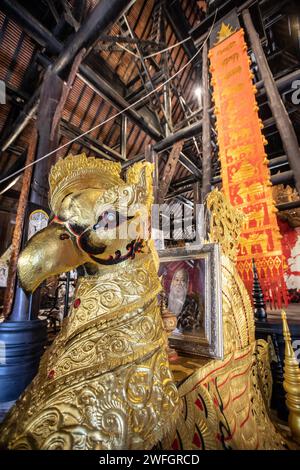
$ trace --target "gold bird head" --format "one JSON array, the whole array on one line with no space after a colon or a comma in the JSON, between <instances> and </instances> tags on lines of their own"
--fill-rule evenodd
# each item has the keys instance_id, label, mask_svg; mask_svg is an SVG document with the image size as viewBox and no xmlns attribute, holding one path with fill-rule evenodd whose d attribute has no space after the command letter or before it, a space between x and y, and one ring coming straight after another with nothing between
<instances>
[{"instance_id":1,"label":"gold bird head","mask_svg":"<svg viewBox=\"0 0 300 470\"><path fill-rule=\"evenodd\" d=\"M19 257L18 271L21 284L25 291L33 292L43 280L50 276L66 272L84 264L92 272L114 265L134 257L146 248L151 207L153 199L152 190L152 176L153 166L146 162L140 162L130 167L124 179L120 176L121 164L82 155L71 155L59 161L52 167L49 177L49 203L52 213L48 227L42 230L32 237Z\"/></svg>"}]
</instances>

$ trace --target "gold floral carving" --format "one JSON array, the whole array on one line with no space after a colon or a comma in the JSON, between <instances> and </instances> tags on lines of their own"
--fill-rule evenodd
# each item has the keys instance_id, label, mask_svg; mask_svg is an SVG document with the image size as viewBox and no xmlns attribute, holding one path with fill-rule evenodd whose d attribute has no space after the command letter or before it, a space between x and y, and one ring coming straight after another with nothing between
<instances>
[{"instance_id":1,"label":"gold floral carving","mask_svg":"<svg viewBox=\"0 0 300 470\"><path fill-rule=\"evenodd\" d=\"M243 213L232 206L222 192L216 189L207 195L207 208L210 212L210 234L209 238L211 242L216 242L221 244L223 253L232 261L236 261L239 239L242 229L242 225L244 221L245 217Z\"/></svg>"}]
</instances>

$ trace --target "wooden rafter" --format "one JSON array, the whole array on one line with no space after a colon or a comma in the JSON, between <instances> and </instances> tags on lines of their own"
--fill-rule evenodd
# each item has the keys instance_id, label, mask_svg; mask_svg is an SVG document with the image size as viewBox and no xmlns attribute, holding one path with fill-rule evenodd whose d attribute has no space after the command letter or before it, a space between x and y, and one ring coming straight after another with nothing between
<instances>
[{"instance_id":1,"label":"wooden rafter","mask_svg":"<svg viewBox=\"0 0 300 470\"><path fill-rule=\"evenodd\" d=\"M159 203L163 203L164 199L167 194L168 190L176 169L177 164L179 160L180 154L182 150L184 141L182 140L175 143L173 146L166 163L164 169L159 190Z\"/></svg>"}]
</instances>

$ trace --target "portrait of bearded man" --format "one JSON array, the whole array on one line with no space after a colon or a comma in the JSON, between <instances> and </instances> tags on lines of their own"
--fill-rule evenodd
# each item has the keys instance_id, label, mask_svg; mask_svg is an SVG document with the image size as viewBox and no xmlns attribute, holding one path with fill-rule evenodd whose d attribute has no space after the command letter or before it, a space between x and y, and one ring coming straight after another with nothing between
<instances>
[{"instance_id":1,"label":"portrait of bearded man","mask_svg":"<svg viewBox=\"0 0 300 470\"><path fill-rule=\"evenodd\" d=\"M179 268L175 272L172 278L168 299L168 308L177 318L177 326L173 333L191 332L199 330L201 327L201 322L202 318L200 306L195 297L188 293L189 287L189 275L187 270L183 268Z\"/></svg>"}]
</instances>

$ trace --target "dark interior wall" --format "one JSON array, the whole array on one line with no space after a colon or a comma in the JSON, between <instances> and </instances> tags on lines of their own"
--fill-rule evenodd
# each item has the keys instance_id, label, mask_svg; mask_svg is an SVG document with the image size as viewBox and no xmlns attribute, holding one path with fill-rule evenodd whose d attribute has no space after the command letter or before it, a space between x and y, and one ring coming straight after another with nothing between
<instances>
[{"instance_id":1,"label":"dark interior wall","mask_svg":"<svg viewBox=\"0 0 300 470\"><path fill-rule=\"evenodd\" d=\"M6 212L0 210L0 257L4 253L11 243L15 221L15 214ZM3 303L5 289L4 287L0 287L0 310Z\"/></svg>"},{"instance_id":2,"label":"dark interior wall","mask_svg":"<svg viewBox=\"0 0 300 470\"><path fill-rule=\"evenodd\" d=\"M0 209L0 256L1 256L11 243L13 230L15 222L15 214L10 214L7 212L2 212Z\"/></svg>"}]
</instances>

